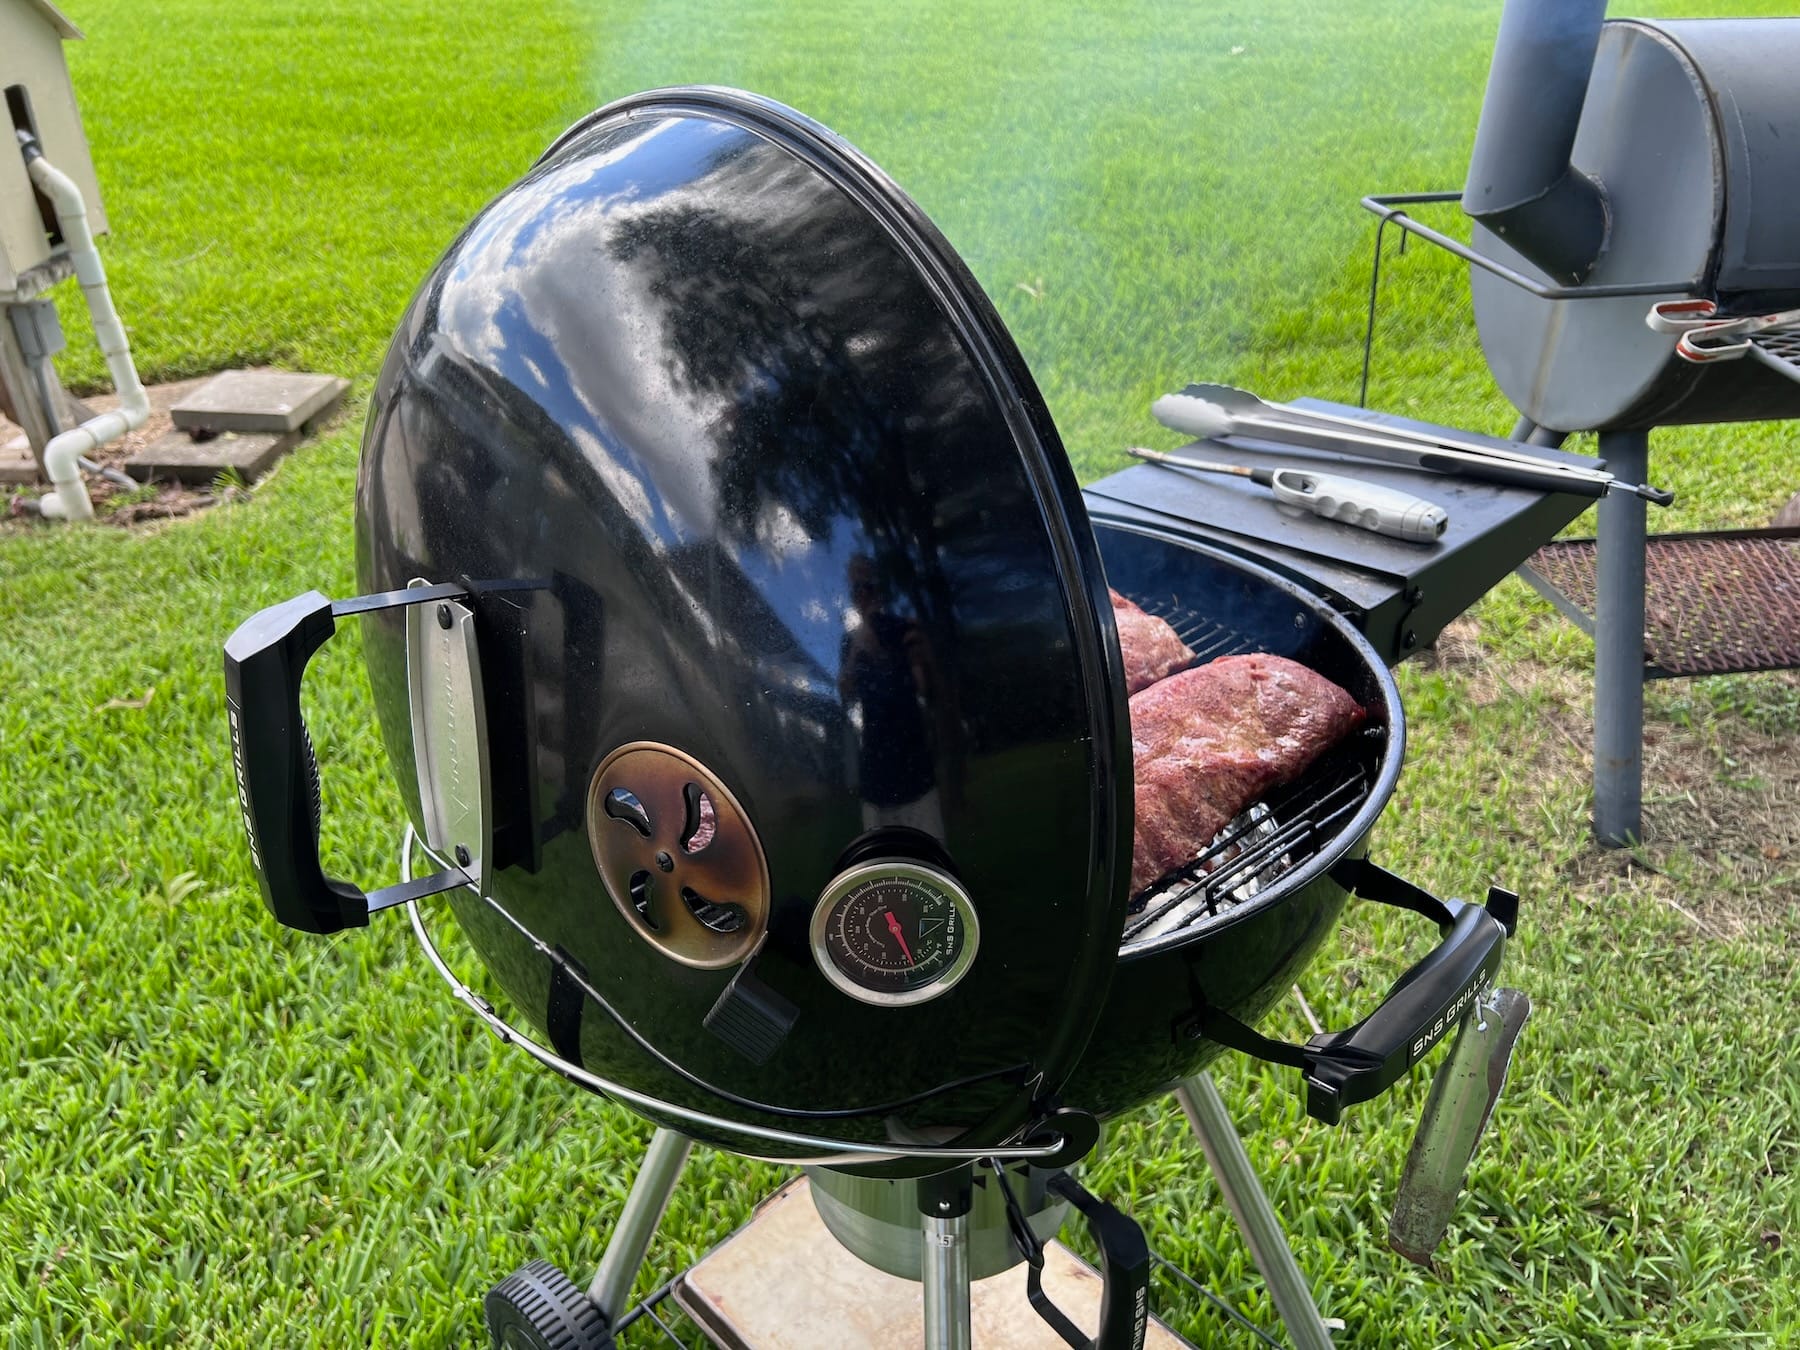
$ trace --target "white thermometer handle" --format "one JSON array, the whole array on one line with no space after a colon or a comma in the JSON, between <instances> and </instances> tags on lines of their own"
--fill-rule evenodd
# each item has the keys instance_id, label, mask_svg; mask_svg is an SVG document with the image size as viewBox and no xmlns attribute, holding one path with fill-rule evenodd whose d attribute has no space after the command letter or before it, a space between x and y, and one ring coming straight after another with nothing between
<instances>
[{"instance_id":1,"label":"white thermometer handle","mask_svg":"<svg viewBox=\"0 0 1800 1350\"><path fill-rule=\"evenodd\" d=\"M1291 468L1272 470L1269 485L1279 501L1343 523L1410 542L1433 542L1444 534L1448 518L1445 508L1398 490L1361 480Z\"/></svg>"}]
</instances>

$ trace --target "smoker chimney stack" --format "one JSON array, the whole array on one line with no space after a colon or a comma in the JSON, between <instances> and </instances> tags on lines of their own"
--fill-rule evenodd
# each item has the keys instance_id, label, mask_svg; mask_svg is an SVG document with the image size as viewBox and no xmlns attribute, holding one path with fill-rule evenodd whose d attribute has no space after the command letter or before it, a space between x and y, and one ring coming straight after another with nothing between
<instances>
[{"instance_id":1,"label":"smoker chimney stack","mask_svg":"<svg viewBox=\"0 0 1800 1350\"><path fill-rule=\"evenodd\" d=\"M1598 182L1573 167L1570 157L1589 84L1606 8L1606 0L1508 0L1503 12L1462 203L1463 210L1560 283L1578 284L1585 280L1607 243L1609 216L1606 194Z\"/></svg>"}]
</instances>

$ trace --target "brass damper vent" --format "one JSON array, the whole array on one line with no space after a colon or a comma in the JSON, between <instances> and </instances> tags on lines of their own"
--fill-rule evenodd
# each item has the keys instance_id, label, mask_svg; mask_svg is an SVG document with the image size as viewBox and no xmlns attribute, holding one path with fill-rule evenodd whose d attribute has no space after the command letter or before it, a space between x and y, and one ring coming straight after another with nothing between
<instances>
[{"instance_id":1,"label":"brass damper vent","mask_svg":"<svg viewBox=\"0 0 1800 1350\"><path fill-rule=\"evenodd\" d=\"M675 961L698 968L723 968L746 959L766 931L770 889L766 855L745 811L727 787L698 760L668 745L638 741L616 749L601 763L591 782L587 805L587 827L595 861L611 899L640 935Z\"/></svg>"}]
</instances>

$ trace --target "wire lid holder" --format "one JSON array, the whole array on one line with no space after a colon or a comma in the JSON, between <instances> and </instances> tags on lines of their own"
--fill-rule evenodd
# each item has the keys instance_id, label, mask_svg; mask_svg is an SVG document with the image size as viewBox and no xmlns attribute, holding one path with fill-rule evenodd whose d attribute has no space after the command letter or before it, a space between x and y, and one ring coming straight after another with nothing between
<instances>
[{"instance_id":1,"label":"wire lid holder","mask_svg":"<svg viewBox=\"0 0 1800 1350\"><path fill-rule=\"evenodd\" d=\"M838 1139L765 1127L719 1117L645 1094L587 1070L546 1047L512 1025L452 970L430 935L416 900L409 898L402 901L417 940L433 968L449 987L453 997L466 1006L502 1042L517 1047L537 1062L578 1085L654 1115L665 1115L708 1132L729 1132L792 1148L812 1149L817 1156L780 1159L785 1163L824 1165L901 1158L935 1159L950 1165L993 1158L1059 1167L1069 1161L1072 1148L1084 1155L1093 1144L1077 1138L1081 1130L1054 1130L1046 1140L993 1147L918 1146ZM400 851L401 885L411 882L414 846L423 847L412 824L405 828ZM526 937L548 958L556 953L527 932ZM1063 1126L1065 1113L1054 1113L1045 1123ZM467 889L479 896L480 890L471 884ZM1093 1118L1075 1112L1084 1122Z\"/></svg>"}]
</instances>

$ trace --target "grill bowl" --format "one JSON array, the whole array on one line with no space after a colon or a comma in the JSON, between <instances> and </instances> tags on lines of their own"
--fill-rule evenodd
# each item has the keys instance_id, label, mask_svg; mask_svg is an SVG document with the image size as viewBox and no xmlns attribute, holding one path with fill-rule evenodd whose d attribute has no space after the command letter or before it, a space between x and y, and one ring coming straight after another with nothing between
<instances>
[{"instance_id":1,"label":"grill bowl","mask_svg":"<svg viewBox=\"0 0 1800 1350\"><path fill-rule=\"evenodd\" d=\"M1092 521L1110 583L1142 606L1171 618L1204 658L1256 649L1300 661L1346 688L1369 715L1362 731L1321 758L1300 780L1270 796L1268 814L1283 842L1272 848L1281 870L1244 899L1233 899L1218 883L1191 920L1175 930L1134 940L1129 918L1113 985L1088 1047L1064 1094L1067 1101L1099 1115L1114 1114L1168 1090L1215 1058L1223 1047L1195 1034L1195 1012L1204 1004L1251 1024L1268 1011L1312 959L1343 909L1350 890L1334 873L1367 854L1369 832L1394 791L1404 753L1404 716L1393 677L1361 634L1321 599L1264 568L1180 535L1096 520ZM1191 597L1206 597L1205 629L1194 629ZM1217 867L1230 883L1233 863Z\"/></svg>"}]
</instances>

